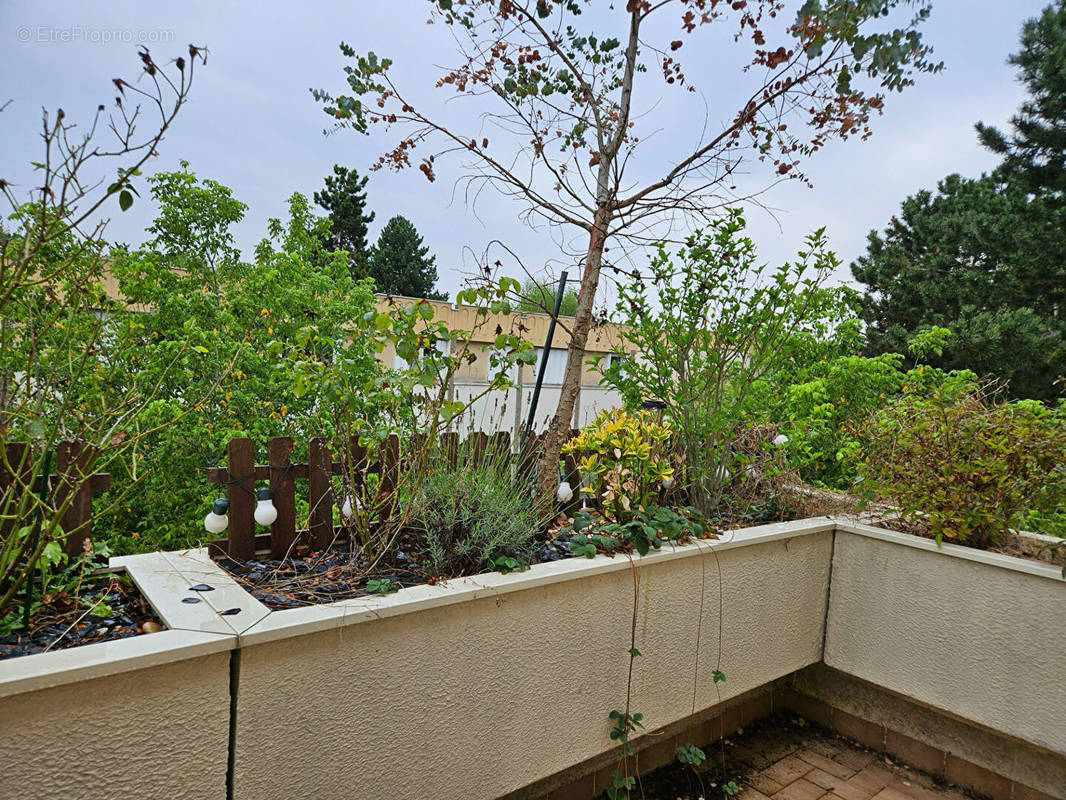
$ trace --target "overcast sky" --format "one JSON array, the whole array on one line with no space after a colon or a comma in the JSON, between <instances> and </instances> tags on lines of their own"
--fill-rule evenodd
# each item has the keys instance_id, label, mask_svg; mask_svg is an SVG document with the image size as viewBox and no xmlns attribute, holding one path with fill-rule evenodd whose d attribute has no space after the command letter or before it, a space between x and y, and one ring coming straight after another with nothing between
<instances>
[{"instance_id":1,"label":"overcast sky","mask_svg":"<svg viewBox=\"0 0 1066 800\"><path fill-rule=\"evenodd\" d=\"M389 141L346 132L323 136L328 120L311 97L310 87L341 90L344 60L336 47L341 40L395 59L397 75L416 97L460 121L471 111L443 108L444 97L430 88L441 66L455 63L453 44L444 26L426 26L426 0L222 3L191 0L181 3L1 0L0 5L0 103L12 100L0 117L0 176L27 187L33 184L29 162L40 157L40 109L62 107L74 119L87 119L98 104L112 102L111 78L137 76L137 42L147 42L157 60L180 55L190 42L210 47L208 65L198 73L190 102L163 144L153 170L170 170L186 158L198 174L227 184L250 208L236 235L248 256L270 217L285 217L285 199L295 191L312 194L337 162L365 172ZM832 246L845 264L836 279L850 279L846 265L864 250L867 231L883 227L905 197L953 172L974 177L995 165L995 159L977 145L972 125L979 120L1003 126L1024 96L1006 57L1016 50L1021 22L1039 13L1047 0L937 0L924 35L946 67L939 75L924 75L901 95L891 95L870 140L832 144L804 166L815 188L794 182L778 185L762 199L776 211L751 210L748 225L765 261L789 259L809 231L826 225ZM371 236L395 213L411 218L436 257L441 287L452 294L475 268L474 258L492 239L507 242L531 269L560 265L559 248L544 231L532 231L518 219L522 206L493 197L471 209L452 195L460 164L439 161L437 182L429 185L418 171L371 173L368 198L377 215ZM647 97L637 99L648 120L662 114L666 130L653 145L669 154L704 118L731 116L737 108L727 101L738 76L724 67L714 46L683 49L689 76L700 83L704 104L690 111ZM112 210L109 239L139 245L153 213L151 202L138 202L129 213ZM770 177L756 168L746 180L764 186Z\"/></svg>"}]
</instances>

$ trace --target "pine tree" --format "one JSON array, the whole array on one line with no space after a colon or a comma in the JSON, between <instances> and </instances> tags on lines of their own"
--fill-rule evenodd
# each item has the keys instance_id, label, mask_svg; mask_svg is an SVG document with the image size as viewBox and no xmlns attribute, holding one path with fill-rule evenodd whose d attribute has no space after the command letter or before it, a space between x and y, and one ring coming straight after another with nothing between
<instances>
[{"instance_id":1,"label":"pine tree","mask_svg":"<svg viewBox=\"0 0 1066 800\"><path fill-rule=\"evenodd\" d=\"M998 176L1020 184L1029 192L1057 195L1061 201L1066 193L1066 0L1057 0L1043 10L1040 17L1028 20L1023 27L1021 37L1022 49L1010 57L1009 63L1019 68L1021 82L1027 87L1030 96L1010 122L1014 132L1010 137L993 127L978 123L976 127L982 144L1006 158L997 172Z\"/></svg>"},{"instance_id":2,"label":"pine tree","mask_svg":"<svg viewBox=\"0 0 1066 800\"><path fill-rule=\"evenodd\" d=\"M374 279L378 293L446 301L447 295L434 290L438 275L435 266L435 256L429 254L429 248L423 245L423 240L412 223L402 216L398 215L391 218L382 230L377 242L369 255L369 274Z\"/></svg>"},{"instance_id":3,"label":"pine tree","mask_svg":"<svg viewBox=\"0 0 1066 800\"><path fill-rule=\"evenodd\" d=\"M972 181L953 174L939 183L937 192L922 191L906 199L883 233L871 232L867 252L852 265L853 276L866 286L864 304L870 352L903 351L909 338L920 329L936 324L953 332L935 366L969 369L1006 380L1012 395L1050 400L1063 394L1066 369L1066 256L1061 242L1066 241L1066 0L1056 0L1038 17L1023 24L1020 51L1009 58L1030 93L1011 122L1011 135L979 122L976 127L981 143L1004 158L995 172Z\"/></svg>"},{"instance_id":4,"label":"pine tree","mask_svg":"<svg viewBox=\"0 0 1066 800\"><path fill-rule=\"evenodd\" d=\"M330 251L346 251L349 255L349 270L354 280L362 279L368 275L369 244L367 238L368 225L375 219L374 211L367 212L365 187L369 178L359 176L356 170L334 165L333 174L325 178L325 190L314 192L314 202L329 212L332 227L327 246Z\"/></svg>"},{"instance_id":5,"label":"pine tree","mask_svg":"<svg viewBox=\"0 0 1066 800\"><path fill-rule=\"evenodd\" d=\"M935 325L952 330L941 357L929 360L935 367L969 369L1008 381L1013 396L1051 400L1062 392L1057 380L1066 370L1066 261L1061 254L1061 242L1066 234L1066 216L1044 198L1030 195L1019 186L1001 184L987 176L973 181L953 174L939 183L936 192L922 191L906 199L883 232L870 232L867 252L850 267L855 278L865 286L864 306L869 353L906 352L906 343L916 331Z\"/></svg>"}]
</instances>

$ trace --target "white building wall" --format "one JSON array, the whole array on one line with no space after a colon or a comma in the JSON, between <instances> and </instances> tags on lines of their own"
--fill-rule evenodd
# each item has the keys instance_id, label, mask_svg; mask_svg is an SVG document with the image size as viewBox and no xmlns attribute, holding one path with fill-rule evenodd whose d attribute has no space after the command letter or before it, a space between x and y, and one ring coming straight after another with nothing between
<instances>
[{"instance_id":1,"label":"white building wall","mask_svg":"<svg viewBox=\"0 0 1066 800\"><path fill-rule=\"evenodd\" d=\"M511 431L513 439L519 437L528 415L533 393L533 385L526 384L505 390L494 390L476 400L465 416L460 428L464 431L482 431L489 433L500 431ZM623 403L621 395L610 389L598 386L583 386L578 397L572 427L579 428L590 424L601 410L620 407ZM534 419L534 431L539 433L546 429L557 407L561 392L561 385L557 383L542 385L537 410ZM484 392L486 384L482 382L455 382L453 399L464 403Z\"/></svg>"}]
</instances>

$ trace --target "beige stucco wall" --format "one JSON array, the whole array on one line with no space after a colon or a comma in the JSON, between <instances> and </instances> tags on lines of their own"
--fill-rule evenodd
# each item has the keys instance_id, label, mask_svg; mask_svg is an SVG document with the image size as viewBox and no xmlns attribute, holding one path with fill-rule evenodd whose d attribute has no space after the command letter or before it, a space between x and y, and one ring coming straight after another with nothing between
<instances>
[{"instance_id":1,"label":"beige stucco wall","mask_svg":"<svg viewBox=\"0 0 1066 800\"><path fill-rule=\"evenodd\" d=\"M317 633L255 644L253 638L242 648L236 736L235 797L250 800L312 796L320 798L387 797L494 798L610 749L608 712L624 707L634 579L640 580L636 646L643 652L634 669L632 710L643 712L650 731L719 702L711 672L719 664L729 679L720 686L722 698L729 698L820 660L832 532L822 531L718 550L718 562L705 545L677 557L637 560L635 574L623 560L600 557L588 570L580 563L541 565L513 580L531 582L529 588L353 624L334 621ZM722 595L722 654L719 662L719 591ZM554 582L537 584L538 574L555 575Z\"/></svg>"},{"instance_id":2,"label":"beige stucco wall","mask_svg":"<svg viewBox=\"0 0 1066 800\"><path fill-rule=\"evenodd\" d=\"M897 535L899 541L852 533L838 529L834 554L828 626L824 659L827 665L946 712L1066 755L1066 639L1061 634L1062 611L1066 608L1066 586L1057 569L984 553L965 557L949 554L958 547L937 552L933 543ZM1011 561L1026 568L1010 568Z\"/></svg>"},{"instance_id":3,"label":"beige stucco wall","mask_svg":"<svg viewBox=\"0 0 1066 800\"><path fill-rule=\"evenodd\" d=\"M514 312L510 314L491 314L479 316L474 306L457 306L449 302L421 300L412 298L394 297L391 302L400 305L421 302L427 303L434 308L434 320L446 322L450 328L475 331L470 341L481 344L493 341L497 333L497 325L505 332L521 333L524 338L538 346L545 341L551 318L549 314L536 312ZM594 327L589 333L586 349L593 352L610 352L614 346L622 343L623 326L608 322ZM553 347L565 348L569 346L569 323L573 318L560 316L560 321L554 334ZM379 311L387 311L390 307L390 300L387 296L377 295L376 304ZM520 322L524 330L520 331L518 327Z\"/></svg>"},{"instance_id":4,"label":"beige stucco wall","mask_svg":"<svg viewBox=\"0 0 1066 800\"><path fill-rule=\"evenodd\" d=\"M33 798L37 800L97 800L105 797L152 800L163 798L225 798L229 719L229 652L223 652L0 698L0 798Z\"/></svg>"}]
</instances>

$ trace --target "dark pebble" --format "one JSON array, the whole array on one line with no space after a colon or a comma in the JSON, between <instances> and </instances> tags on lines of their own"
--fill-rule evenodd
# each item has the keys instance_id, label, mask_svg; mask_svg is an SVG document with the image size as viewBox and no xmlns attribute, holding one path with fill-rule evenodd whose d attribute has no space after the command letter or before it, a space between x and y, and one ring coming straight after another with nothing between
<instances>
[{"instance_id":1,"label":"dark pebble","mask_svg":"<svg viewBox=\"0 0 1066 800\"><path fill-rule=\"evenodd\" d=\"M260 580L264 577L264 573L260 571L254 571L247 574L247 580Z\"/></svg>"},{"instance_id":2,"label":"dark pebble","mask_svg":"<svg viewBox=\"0 0 1066 800\"><path fill-rule=\"evenodd\" d=\"M202 592L213 591L214 587L202 583L190 587L190 591Z\"/></svg>"},{"instance_id":3,"label":"dark pebble","mask_svg":"<svg viewBox=\"0 0 1066 800\"><path fill-rule=\"evenodd\" d=\"M231 608L220 612L219 611L220 615L226 615L230 616L235 615L241 613L242 609L238 608Z\"/></svg>"},{"instance_id":4,"label":"dark pebble","mask_svg":"<svg viewBox=\"0 0 1066 800\"><path fill-rule=\"evenodd\" d=\"M196 604L202 602L200 597L187 597L182 599L182 602L188 604Z\"/></svg>"}]
</instances>

